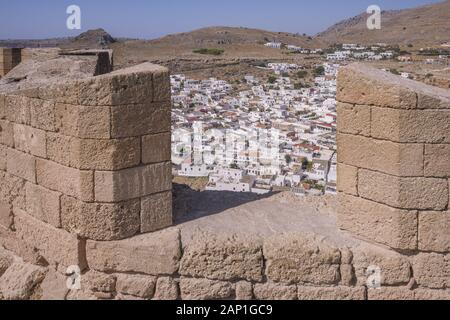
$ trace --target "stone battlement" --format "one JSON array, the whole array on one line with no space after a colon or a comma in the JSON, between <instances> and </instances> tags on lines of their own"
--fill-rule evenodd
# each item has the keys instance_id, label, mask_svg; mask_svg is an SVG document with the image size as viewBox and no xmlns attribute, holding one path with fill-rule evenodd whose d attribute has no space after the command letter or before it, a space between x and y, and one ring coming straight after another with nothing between
<instances>
[{"instance_id":1,"label":"stone battlement","mask_svg":"<svg viewBox=\"0 0 450 320\"><path fill-rule=\"evenodd\" d=\"M300 199L284 194L244 202L231 200L228 194L205 192L190 198L177 194L175 207L184 208L193 219L182 219L172 228L172 192L170 154L170 85L168 70L148 63L131 68L67 83L0 94L0 245L0 299L56 298L61 299L322 299L450 299L449 200L448 142L450 113L448 92L406 80L357 64L341 69L338 81L338 133L339 165L338 172L339 196ZM66 286L67 274L75 272L81 287L68 290ZM375 275L379 287L374 288L369 280ZM221 201L230 202L227 210L218 205Z\"/></svg>"}]
</instances>

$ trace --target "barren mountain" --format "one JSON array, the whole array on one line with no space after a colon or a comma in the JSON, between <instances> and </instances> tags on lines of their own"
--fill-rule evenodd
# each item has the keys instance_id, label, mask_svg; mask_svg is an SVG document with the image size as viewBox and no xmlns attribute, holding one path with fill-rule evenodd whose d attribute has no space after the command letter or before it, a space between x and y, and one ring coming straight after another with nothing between
<instances>
[{"instance_id":1,"label":"barren mountain","mask_svg":"<svg viewBox=\"0 0 450 320\"><path fill-rule=\"evenodd\" d=\"M439 45L450 40L450 0L435 4L423 6L410 9L382 12L382 30L369 30L366 25L369 14L363 13L357 16L338 23L316 36L316 39L324 41L330 44L351 42L354 43L371 44L381 42L392 44L407 45L411 44L416 47Z\"/></svg>"}]
</instances>

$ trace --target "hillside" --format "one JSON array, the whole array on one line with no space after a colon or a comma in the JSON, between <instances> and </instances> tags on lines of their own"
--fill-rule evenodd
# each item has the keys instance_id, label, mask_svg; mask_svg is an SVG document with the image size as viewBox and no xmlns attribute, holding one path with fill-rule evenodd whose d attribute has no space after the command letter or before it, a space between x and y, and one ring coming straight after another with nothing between
<instances>
[{"instance_id":1,"label":"hillside","mask_svg":"<svg viewBox=\"0 0 450 320\"><path fill-rule=\"evenodd\" d=\"M392 44L399 44L405 46L411 44L415 47L432 46L439 45L450 40L450 0L448 0L440 3L403 10L391 11L384 11L382 14L382 30L368 30L366 26L366 21L369 16L366 12L355 17L345 20L334 25L325 31L317 35L316 39L323 41L330 44L350 42L354 43L371 44L381 42Z\"/></svg>"}]
</instances>

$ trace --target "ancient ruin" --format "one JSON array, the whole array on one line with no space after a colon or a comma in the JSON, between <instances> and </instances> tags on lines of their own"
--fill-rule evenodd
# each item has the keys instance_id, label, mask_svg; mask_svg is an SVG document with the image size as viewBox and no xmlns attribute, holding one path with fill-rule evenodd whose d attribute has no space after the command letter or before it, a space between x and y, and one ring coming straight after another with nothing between
<instances>
[{"instance_id":1,"label":"ancient ruin","mask_svg":"<svg viewBox=\"0 0 450 320\"><path fill-rule=\"evenodd\" d=\"M0 81L0 299L284 299L288 300L327 299L450 299L450 228L449 198L450 156L450 96L448 92L357 64L342 68L338 80L338 112L339 196L300 199L284 194L237 205L222 212L184 222L174 221L172 210L172 181L170 158L170 86L168 69L147 63L111 72L111 52L47 52L46 59L28 58L35 73L25 75L16 70ZM69 63L78 66L67 80L67 73L44 72L49 58L63 69Z\"/></svg>"}]
</instances>

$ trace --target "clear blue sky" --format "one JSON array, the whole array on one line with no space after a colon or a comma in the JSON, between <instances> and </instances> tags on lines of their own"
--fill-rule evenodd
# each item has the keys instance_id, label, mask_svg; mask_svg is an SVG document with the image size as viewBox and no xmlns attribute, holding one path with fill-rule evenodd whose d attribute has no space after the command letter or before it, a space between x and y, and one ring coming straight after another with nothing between
<instances>
[{"instance_id":1,"label":"clear blue sky","mask_svg":"<svg viewBox=\"0 0 450 320\"><path fill-rule=\"evenodd\" d=\"M378 4L383 10L407 8L441 1L433 0L287 0L123 0L0 0L0 39L16 38L29 39L76 35L89 29L102 27L116 37L153 38L172 33L183 32L207 26L244 26L279 31L306 33L312 35L343 19L359 14L372 4ZM71 31L66 29L66 7L72 4L80 5L82 12L82 31Z\"/></svg>"}]
</instances>

